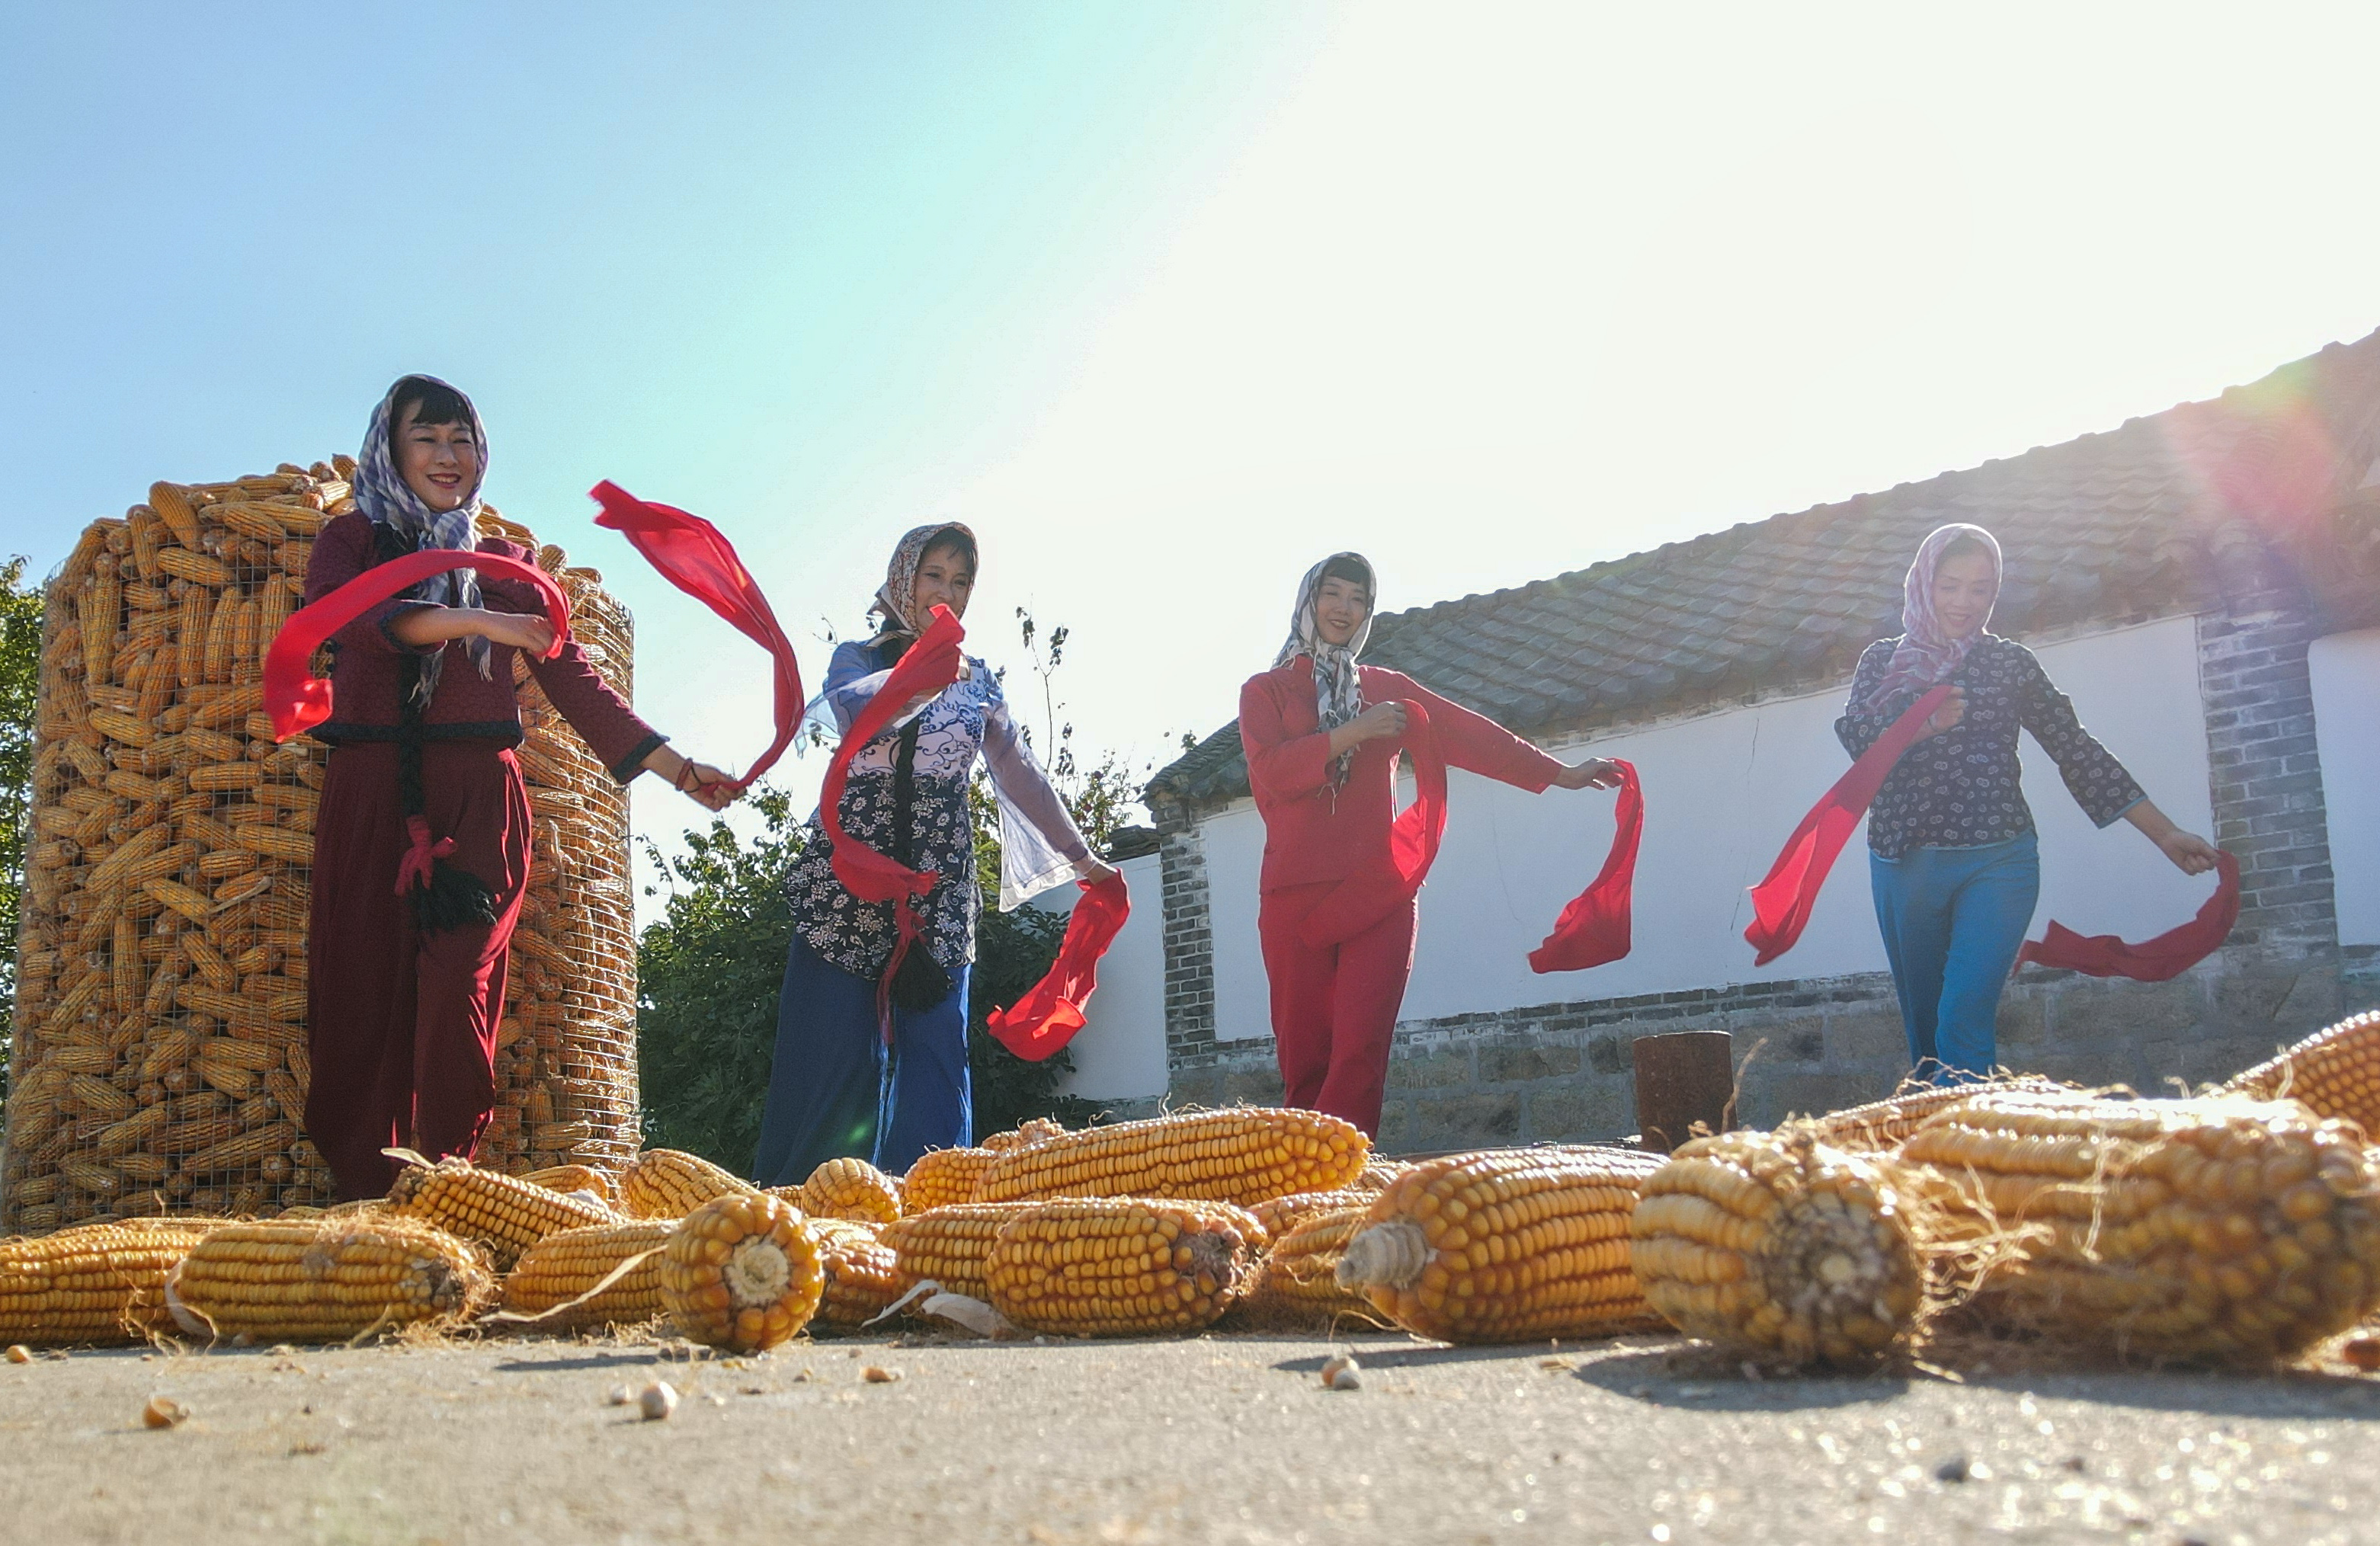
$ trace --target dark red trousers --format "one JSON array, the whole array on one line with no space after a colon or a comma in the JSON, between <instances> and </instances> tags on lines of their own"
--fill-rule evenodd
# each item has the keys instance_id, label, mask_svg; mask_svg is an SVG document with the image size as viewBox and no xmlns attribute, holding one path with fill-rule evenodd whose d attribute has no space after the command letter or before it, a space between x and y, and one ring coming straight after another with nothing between
<instances>
[{"instance_id":1,"label":"dark red trousers","mask_svg":"<svg viewBox=\"0 0 2380 1546\"><path fill-rule=\"evenodd\" d=\"M382 1150L407 1146L431 1158L472 1154L494 1107L493 1052L505 986L508 946L527 884L530 859L530 809L513 753L485 740L427 743L422 758L425 803L432 835L454 839L456 850L443 861L477 876L496 893L496 924L419 935L408 902L394 891L400 858L409 846L401 808L394 745L353 743L333 750L317 819L309 950L310 1087L307 1103L307 1132L334 1172L342 1199L382 1196L399 1168Z\"/></svg>"},{"instance_id":2,"label":"dark red trousers","mask_svg":"<svg viewBox=\"0 0 2380 1546\"><path fill-rule=\"evenodd\" d=\"M1287 1104L1342 1117L1377 1138L1392 1034L1412 966L1417 923L1416 902L1410 899L1369 928L1339 945L1316 949L1297 937L1301 923L1337 883L1321 883L1267 890L1259 900L1259 936L1269 977L1271 1016Z\"/></svg>"}]
</instances>

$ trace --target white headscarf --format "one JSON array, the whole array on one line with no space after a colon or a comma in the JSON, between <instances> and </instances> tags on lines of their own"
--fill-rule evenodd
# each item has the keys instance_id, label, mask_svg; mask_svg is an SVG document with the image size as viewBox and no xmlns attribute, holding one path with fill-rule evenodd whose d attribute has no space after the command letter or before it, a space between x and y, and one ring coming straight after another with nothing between
<instances>
[{"instance_id":1,"label":"white headscarf","mask_svg":"<svg viewBox=\"0 0 2380 1546\"><path fill-rule=\"evenodd\" d=\"M1292 617L1291 631L1275 660L1275 670L1302 655L1311 658L1321 727L1327 731L1349 722L1364 710L1356 662L1367 640L1376 609L1377 588L1373 567L1360 554L1341 551L1312 566L1301 582ZM1318 596L1327 570L1342 562L1362 569L1368 604L1363 620L1345 646L1330 645L1320 634L1317 618ZM1353 748L1333 760L1330 778L1334 789L1346 783L1354 754Z\"/></svg>"},{"instance_id":2,"label":"white headscarf","mask_svg":"<svg viewBox=\"0 0 2380 1546\"><path fill-rule=\"evenodd\" d=\"M1990 559L1996 592L2004 572L2001 550L1992 533L1977 525L1954 522L1937 528L1924 540L1904 579L1903 633L1884 675L1864 700L1873 709L1900 692L1924 692L1953 677L1989 624L1990 609L1973 632L1955 638L1945 632L1937 615L1931 592L1946 550L1960 541L1972 541L1982 547Z\"/></svg>"},{"instance_id":3,"label":"white headscarf","mask_svg":"<svg viewBox=\"0 0 2380 1546\"><path fill-rule=\"evenodd\" d=\"M926 555L940 540L963 537L970 549L976 544L972 530L962 523L946 522L912 528L900 539L889 562L886 581L878 591L870 610L883 619L882 633L916 637L923 634L931 618L918 614L915 599L915 584Z\"/></svg>"},{"instance_id":4,"label":"white headscarf","mask_svg":"<svg viewBox=\"0 0 2380 1546\"><path fill-rule=\"evenodd\" d=\"M434 377L407 376L393 384L375 410L358 455L352 492L362 513L372 522L392 526L415 549L476 550L476 525L489 451L483 426L468 396ZM394 441L395 404L407 386L424 381L454 393L464 407L478 455L478 477L458 507L442 513L430 510L398 472ZM482 603L476 570L461 567L424 580L406 592L408 597L450 607L477 608ZM436 690L443 661L443 650L421 657L419 699L426 705ZM484 679L492 676L491 652L488 639L474 634L464 641L466 651Z\"/></svg>"}]
</instances>

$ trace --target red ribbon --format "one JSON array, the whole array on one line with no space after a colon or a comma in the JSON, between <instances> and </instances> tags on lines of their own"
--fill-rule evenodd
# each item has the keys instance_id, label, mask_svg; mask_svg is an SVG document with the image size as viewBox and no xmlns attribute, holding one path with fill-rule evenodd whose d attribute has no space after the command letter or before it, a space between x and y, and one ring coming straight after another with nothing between
<instances>
[{"instance_id":1,"label":"red ribbon","mask_svg":"<svg viewBox=\"0 0 2380 1546\"><path fill-rule=\"evenodd\" d=\"M921 694L937 694L958 678L964 629L949 609L937 606L926 633L905 652L841 739L824 775L820 799L820 819L831 844L831 862L839 883L862 901L895 903L896 939L877 990L880 1027L888 1045L892 1041L889 984L921 933L914 910L916 899L932 890L940 872L916 870L848 836L842 824L839 810L853 758Z\"/></svg>"},{"instance_id":2,"label":"red ribbon","mask_svg":"<svg viewBox=\"0 0 2380 1546\"><path fill-rule=\"evenodd\" d=\"M596 525L619 531L658 572L676 587L698 599L772 656L774 681L774 738L767 750L732 787L741 791L771 767L791 743L806 701L795 652L763 594L726 537L710 522L674 507L638 500L607 479L589 491L601 507Z\"/></svg>"},{"instance_id":3,"label":"red ribbon","mask_svg":"<svg viewBox=\"0 0 2380 1546\"><path fill-rule=\"evenodd\" d=\"M1041 1061L1065 1045L1087 1022L1084 1008L1096 987L1096 968L1130 915L1126 884L1119 872L1097 881L1078 881L1082 894L1071 915L1056 961L1043 979L1012 1007L987 1015L989 1032L1014 1054L1029 1061Z\"/></svg>"},{"instance_id":4,"label":"red ribbon","mask_svg":"<svg viewBox=\"0 0 2380 1546\"><path fill-rule=\"evenodd\" d=\"M401 859L395 893L401 897L408 895L415 885L428 886L432 881L435 861L450 857L457 846L451 837L432 842L426 815L415 815L405 818L410 846Z\"/></svg>"},{"instance_id":5,"label":"red ribbon","mask_svg":"<svg viewBox=\"0 0 2380 1546\"><path fill-rule=\"evenodd\" d=\"M2047 924L2043 939L2023 944L2016 964L2019 970L2028 962L2047 968L2070 970L2098 977L2119 976L2142 982L2163 982L2181 973L2220 947L2236 924L2240 905L2239 863L2228 851L2218 851L2218 887L2192 921L2135 947L2114 936L2082 936L2054 921Z\"/></svg>"},{"instance_id":6,"label":"red ribbon","mask_svg":"<svg viewBox=\"0 0 2380 1546\"><path fill-rule=\"evenodd\" d=\"M332 682L309 677L308 667L314 650L334 634L373 608L430 577L459 568L533 584L540 592L555 641L544 658L557 655L570 630L567 600L551 577L531 564L492 554L461 550L431 549L380 562L289 617L269 647L262 669L262 703L272 720L274 741L285 742L327 720L333 712Z\"/></svg>"},{"instance_id":7,"label":"red ribbon","mask_svg":"<svg viewBox=\"0 0 2380 1546\"><path fill-rule=\"evenodd\" d=\"M1390 860L1396 877L1351 876L1339 882L1305 919L1300 928L1301 940L1311 948L1329 948L1362 934L1417 894L1439 853L1447 818L1447 767L1426 709L1419 702L1403 702L1407 728L1402 744L1415 761L1417 798L1394 821L1390 834Z\"/></svg>"},{"instance_id":8,"label":"red ribbon","mask_svg":"<svg viewBox=\"0 0 2380 1546\"><path fill-rule=\"evenodd\" d=\"M1553 930L1528 959L1533 971L1541 973L1593 968L1624 958L1632 949L1633 879L1643 831L1644 805L1638 772L1631 762L1613 759L1622 778L1616 803L1616 830L1609 852L1595 881L1565 907Z\"/></svg>"},{"instance_id":9,"label":"red ribbon","mask_svg":"<svg viewBox=\"0 0 2380 1546\"><path fill-rule=\"evenodd\" d=\"M1805 815L1787 841L1766 878L1750 889L1755 916L1743 936L1756 949L1755 965L1766 965L1792 948L1807 924L1819 892L1837 857L1900 755L1922 736L1925 722L1952 689L1946 684L1928 690L1884 732Z\"/></svg>"}]
</instances>

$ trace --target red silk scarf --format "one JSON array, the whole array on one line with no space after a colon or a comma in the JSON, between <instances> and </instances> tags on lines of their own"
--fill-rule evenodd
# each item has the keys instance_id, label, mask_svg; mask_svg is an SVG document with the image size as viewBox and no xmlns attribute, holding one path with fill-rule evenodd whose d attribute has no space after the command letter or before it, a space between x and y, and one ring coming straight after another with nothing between
<instances>
[{"instance_id":1,"label":"red silk scarf","mask_svg":"<svg viewBox=\"0 0 2380 1546\"><path fill-rule=\"evenodd\" d=\"M1351 876L1339 882L1301 924L1300 937L1308 948L1321 948L1339 944L1364 932L1416 895L1437 857L1443 837L1447 815L1447 767L1426 709L1420 703L1403 702L1407 726L1402 745L1414 759L1416 779L1416 800L1394 819L1390 833L1390 859L1395 877Z\"/></svg>"},{"instance_id":2,"label":"red silk scarf","mask_svg":"<svg viewBox=\"0 0 2380 1546\"><path fill-rule=\"evenodd\" d=\"M1928 719L1951 690L1946 683L1925 693L1887 730L1802 819L1764 880L1751 888L1755 917L1743 936L1756 949L1755 965L1766 965L1794 947L1805 927L1830 868L1899 758L1920 738Z\"/></svg>"},{"instance_id":3,"label":"red silk scarf","mask_svg":"<svg viewBox=\"0 0 2380 1546\"><path fill-rule=\"evenodd\" d=\"M2136 946L2111 936L2082 936L2052 920L2040 941L2026 941L2018 955L2017 970L2029 962L2047 968L2070 970L2098 977L2119 976L2142 982L2163 982L2180 974L2219 948L2236 924L2240 909L2239 861L2226 850L2218 857L2218 887L2191 922Z\"/></svg>"},{"instance_id":4,"label":"red silk scarf","mask_svg":"<svg viewBox=\"0 0 2380 1546\"><path fill-rule=\"evenodd\" d=\"M492 554L459 550L430 549L378 563L289 617L270 646L262 668L262 705L272 719L274 741L283 743L327 720L333 712L333 683L309 676L308 668L314 650L359 616L428 578L460 567L528 583L539 588L555 638L546 659L557 655L569 632L568 602L552 578L533 565Z\"/></svg>"},{"instance_id":5,"label":"red silk scarf","mask_svg":"<svg viewBox=\"0 0 2380 1546\"><path fill-rule=\"evenodd\" d=\"M1096 882L1078 881L1082 893L1070 917L1062 946L1052 968L1034 988L1009 1009L993 1010L986 1017L990 1033L1014 1055L1030 1061L1041 1061L1066 1045L1087 1021L1084 1008L1097 985L1097 965L1129 917L1130 906L1124 879L1119 872Z\"/></svg>"},{"instance_id":6,"label":"red silk scarf","mask_svg":"<svg viewBox=\"0 0 2380 1546\"><path fill-rule=\"evenodd\" d=\"M658 572L684 593L692 596L771 655L774 677L774 737L770 746L733 787L745 790L775 764L794 738L806 701L795 651L762 592L726 537L710 522L674 507L638 500L607 479L589 491L601 507L595 524L620 532Z\"/></svg>"},{"instance_id":7,"label":"red silk scarf","mask_svg":"<svg viewBox=\"0 0 2380 1546\"><path fill-rule=\"evenodd\" d=\"M1638 772L1631 762L1614 759L1622 779L1616 801L1616 830L1610 849L1595 881L1563 909L1552 932L1528 958L1532 970L1540 973L1592 968L1625 958L1632 948L1633 880L1643 830L1644 804Z\"/></svg>"}]
</instances>

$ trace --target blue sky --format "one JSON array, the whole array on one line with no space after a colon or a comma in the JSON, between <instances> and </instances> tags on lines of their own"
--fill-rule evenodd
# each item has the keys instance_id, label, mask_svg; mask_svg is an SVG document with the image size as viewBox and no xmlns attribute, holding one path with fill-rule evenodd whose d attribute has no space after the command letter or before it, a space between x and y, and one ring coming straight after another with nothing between
<instances>
[{"instance_id":1,"label":"blue sky","mask_svg":"<svg viewBox=\"0 0 2380 1546\"><path fill-rule=\"evenodd\" d=\"M492 501L602 569L639 616L640 706L694 752L734 762L763 744L768 678L757 655L587 523L596 478L708 513L734 535L797 637L855 628L897 532L929 517L969 520L987 549L975 636L995 664L1015 664L1014 608L1075 630L1062 683L1081 738L1145 759L1230 717L1239 680L1269 662L1296 573L1331 548L1370 551L1392 608L1511 584L1734 523L2050 443L2234 383L2380 322L2366 76L2380 33L2371 7L2136 6L1951 7L1061 4L965 6L20 6L0 11L0 547L52 565L90 517L119 512L155 478L204 479L350 449L390 378L424 368L471 391L491 427ZM695 812L662 790L639 791L638 823L665 835Z\"/></svg>"}]
</instances>

